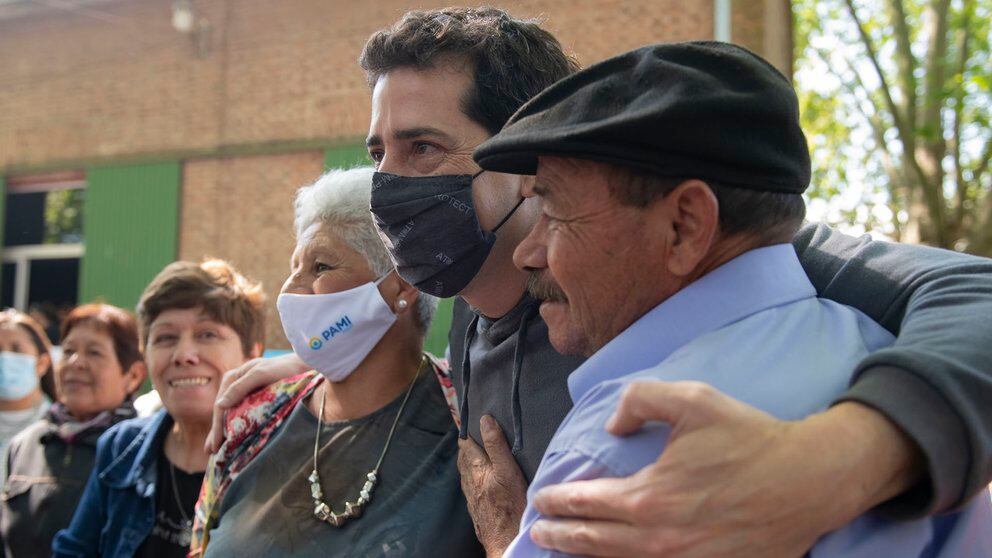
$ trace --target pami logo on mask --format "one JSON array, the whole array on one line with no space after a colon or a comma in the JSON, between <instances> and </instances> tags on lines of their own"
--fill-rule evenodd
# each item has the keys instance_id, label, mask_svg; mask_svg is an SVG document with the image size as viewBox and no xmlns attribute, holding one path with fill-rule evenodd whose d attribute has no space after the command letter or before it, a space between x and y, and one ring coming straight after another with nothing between
<instances>
[{"instance_id":1,"label":"pami logo on mask","mask_svg":"<svg viewBox=\"0 0 992 558\"><path fill-rule=\"evenodd\" d=\"M324 341L328 341L337 335L352 328L353 324L349 316L345 315L339 320L320 333L320 338L316 337L312 337L309 341L309 347L313 350L318 350L323 347Z\"/></svg>"}]
</instances>

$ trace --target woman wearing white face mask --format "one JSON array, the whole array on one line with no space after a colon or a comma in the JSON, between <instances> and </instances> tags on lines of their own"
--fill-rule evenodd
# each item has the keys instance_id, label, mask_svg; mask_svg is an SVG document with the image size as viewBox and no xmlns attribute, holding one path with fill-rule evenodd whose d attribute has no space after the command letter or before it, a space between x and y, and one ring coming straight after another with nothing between
<instances>
[{"instance_id":1,"label":"woman wearing white face mask","mask_svg":"<svg viewBox=\"0 0 992 558\"><path fill-rule=\"evenodd\" d=\"M295 353L314 370L256 392L228 413L226 423L227 439L210 463L198 506L192 553L210 556L422 556L482 556L459 484L457 469L457 429L438 381L445 382L442 364L420 349L435 304L397 276L374 228L369 211L372 168L329 172L297 194L295 224L297 244L277 308Z\"/></svg>"},{"instance_id":2,"label":"woman wearing white face mask","mask_svg":"<svg viewBox=\"0 0 992 558\"><path fill-rule=\"evenodd\" d=\"M50 350L51 344L40 325L27 315L11 308L0 313L0 456L0 479L6 478L6 449L12 437L29 425L41 419L52 401L57 399Z\"/></svg>"}]
</instances>

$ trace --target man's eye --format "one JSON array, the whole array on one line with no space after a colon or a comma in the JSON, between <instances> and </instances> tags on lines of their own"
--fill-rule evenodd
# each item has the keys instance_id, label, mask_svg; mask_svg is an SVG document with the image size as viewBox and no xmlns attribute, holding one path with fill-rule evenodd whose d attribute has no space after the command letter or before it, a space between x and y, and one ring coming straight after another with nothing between
<instances>
[{"instance_id":1,"label":"man's eye","mask_svg":"<svg viewBox=\"0 0 992 558\"><path fill-rule=\"evenodd\" d=\"M333 269L333 267L329 265L317 261L314 265L314 273L320 273L325 271L329 271Z\"/></svg>"},{"instance_id":2,"label":"man's eye","mask_svg":"<svg viewBox=\"0 0 992 558\"><path fill-rule=\"evenodd\" d=\"M423 142L415 142L413 145L413 152L418 155L426 155L431 154L437 151L438 149L437 147L431 144Z\"/></svg>"},{"instance_id":3,"label":"man's eye","mask_svg":"<svg viewBox=\"0 0 992 558\"><path fill-rule=\"evenodd\" d=\"M380 163L384 156L384 151L380 150L369 150L369 156L371 160L375 163Z\"/></svg>"}]
</instances>

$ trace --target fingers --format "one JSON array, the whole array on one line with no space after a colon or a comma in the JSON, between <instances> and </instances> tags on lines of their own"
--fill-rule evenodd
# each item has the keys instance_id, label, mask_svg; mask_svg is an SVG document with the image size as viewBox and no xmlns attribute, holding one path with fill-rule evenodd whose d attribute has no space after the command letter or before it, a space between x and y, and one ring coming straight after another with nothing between
<instances>
[{"instance_id":1,"label":"fingers","mask_svg":"<svg viewBox=\"0 0 992 558\"><path fill-rule=\"evenodd\" d=\"M215 405L212 421L211 430L209 431L205 441L204 448L207 453L211 454L217 451L222 444L225 438L224 428L225 416L226 411L219 409Z\"/></svg>"},{"instance_id":2,"label":"fingers","mask_svg":"<svg viewBox=\"0 0 992 558\"><path fill-rule=\"evenodd\" d=\"M229 408L238 404L246 397L257 389L306 371L308 367L293 352L279 357L252 359L241 366L226 373L219 392L218 403L222 408Z\"/></svg>"},{"instance_id":3,"label":"fingers","mask_svg":"<svg viewBox=\"0 0 992 558\"><path fill-rule=\"evenodd\" d=\"M286 370L264 366L257 366L239 375L228 387L223 394L223 404L229 407L233 407L242 401L250 394L258 389L293 375Z\"/></svg>"},{"instance_id":4,"label":"fingers","mask_svg":"<svg viewBox=\"0 0 992 558\"><path fill-rule=\"evenodd\" d=\"M623 478L605 478L593 480L573 482L549 486L542 489L535 496L534 505L541 514L549 516L621 521L632 522L635 518L628 499L624 496L630 492L630 480Z\"/></svg>"},{"instance_id":5,"label":"fingers","mask_svg":"<svg viewBox=\"0 0 992 558\"><path fill-rule=\"evenodd\" d=\"M701 407L712 405L721 394L710 386L697 382L677 382L644 381L632 383L625 388L617 409L607 422L606 427L611 434L620 436L629 434L635 431L648 421L660 421L676 426L689 411L698 411Z\"/></svg>"},{"instance_id":6,"label":"fingers","mask_svg":"<svg viewBox=\"0 0 992 558\"><path fill-rule=\"evenodd\" d=\"M458 463L459 469L463 476L472 473L474 467L482 467L490 465L490 461L484 450L470 438L458 439L459 450Z\"/></svg>"},{"instance_id":7,"label":"fingers","mask_svg":"<svg viewBox=\"0 0 992 558\"><path fill-rule=\"evenodd\" d=\"M480 428L486 453L495 468L499 470L501 475L522 475L509 447L502 430L495 419L489 415L484 415L480 421Z\"/></svg>"},{"instance_id":8,"label":"fingers","mask_svg":"<svg viewBox=\"0 0 992 558\"><path fill-rule=\"evenodd\" d=\"M535 543L544 548L551 549L570 554L596 556L644 556L645 535L629 524L610 521L550 520L544 519L536 522L531 529L530 536Z\"/></svg>"},{"instance_id":9,"label":"fingers","mask_svg":"<svg viewBox=\"0 0 992 558\"><path fill-rule=\"evenodd\" d=\"M224 397L228 390L229 386L236 382L239 377L262 359L252 359L242 365L223 374L218 390L218 397L215 399L211 424L211 429L206 438L203 448L209 453L213 453L218 450L224 439L224 423L226 410L231 406L229 401Z\"/></svg>"},{"instance_id":10,"label":"fingers","mask_svg":"<svg viewBox=\"0 0 992 558\"><path fill-rule=\"evenodd\" d=\"M231 407L238 403L242 398L234 398L230 396L231 387L235 385L242 378L247 375L250 376L249 372L262 362L262 358L256 358L248 361L238 367L224 373L218 391L218 395L215 402L215 408L226 409Z\"/></svg>"},{"instance_id":11,"label":"fingers","mask_svg":"<svg viewBox=\"0 0 992 558\"><path fill-rule=\"evenodd\" d=\"M481 487L481 480L490 463L483 449L470 438L458 440L459 449L457 463L462 489L468 502L470 513L473 513L473 506L478 496L477 492Z\"/></svg>"}]
</instances>

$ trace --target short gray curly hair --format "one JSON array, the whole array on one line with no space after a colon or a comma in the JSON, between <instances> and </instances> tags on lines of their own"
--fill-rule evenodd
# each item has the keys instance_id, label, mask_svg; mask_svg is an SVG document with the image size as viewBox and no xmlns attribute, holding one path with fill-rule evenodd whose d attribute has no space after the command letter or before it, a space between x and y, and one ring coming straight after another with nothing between
<instances>
[{"instance_id":1,"label":"short gray curly hair","mask_svg":"<svg viewBox=\"0 0 992 558\"><path fill-rule=\"evenodd\" d=\"M350 169L331 169L324 173L313 184L299 188L294 201L295 216L294 226L297 242L303 241L305 232L315 224L322 223L333 225L334 230L349 247L365 257L369 267L377 277L382 277L395 269L390 257L377 232L370 210L372 178L374 171L373 167L357 167ZM424 332L429 327L437 304L437 298L421 292L416 305L418 324Z\"/></svg>"}]
</instances>

